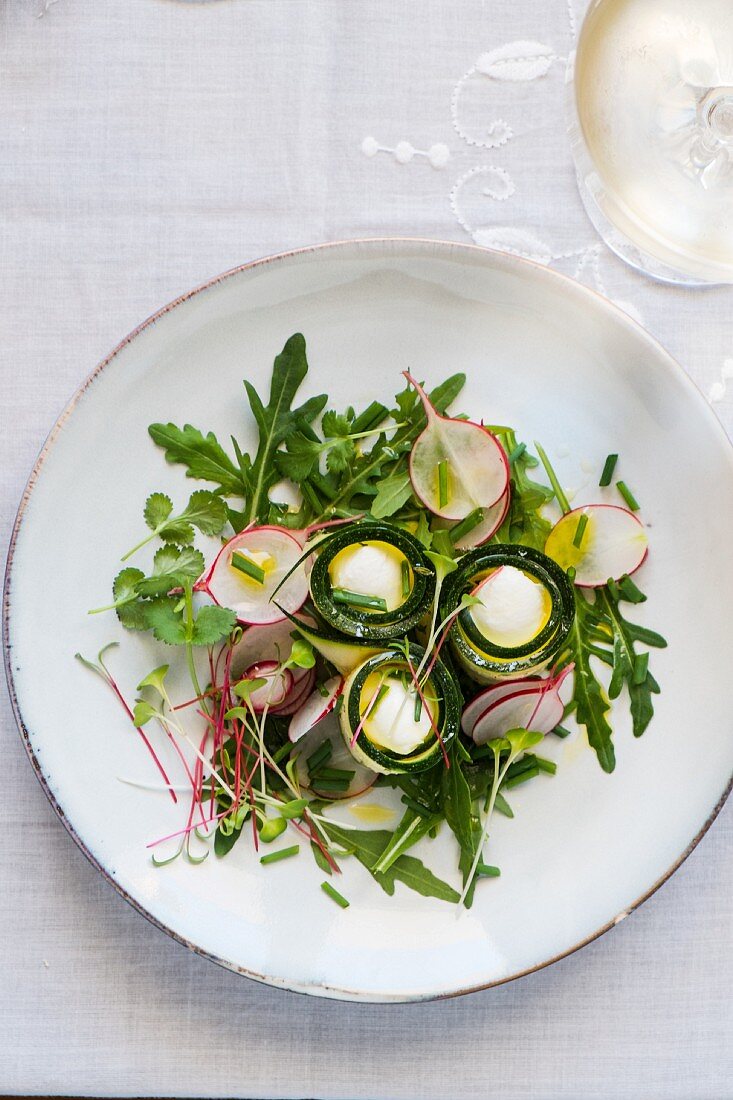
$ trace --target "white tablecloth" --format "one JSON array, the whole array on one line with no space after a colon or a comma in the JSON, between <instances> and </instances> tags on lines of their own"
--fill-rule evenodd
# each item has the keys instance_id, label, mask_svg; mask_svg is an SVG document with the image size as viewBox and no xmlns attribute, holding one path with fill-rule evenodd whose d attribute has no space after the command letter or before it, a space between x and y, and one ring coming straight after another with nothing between
<instances>
[{"instance_id":1,"label":"white tablecloth","mask_svg":"<svg viewBox=\"0 0 733 1100\"><path fill-rule=\"evenodd\" d=\"M0 8L0 314L3 426L0 436L0 516L4 541L33 458L61 406L100 357L149 312L211 275L257 256L321 240L374 235L416 235L504 244L543 259L627 304L686 366L733 430L733 290L691 292L656 286L626 269L597 244L575 192L563 124L564 60L573 44L566 0L210 0L204 3L141 0L6 0ZM0 1093L262 1097L679 1098L733 1097L731 1050L731 807L670 883L613 933L552 968L506 987L450 1002L408 1007L376 1007L320 1002L260 987L201 960L148 925L89 866L53 815L28 765L7 703L3 701L0 875ZM48 597L53 600L53 547L49 547Z\"/></svg>"}]
</instances>

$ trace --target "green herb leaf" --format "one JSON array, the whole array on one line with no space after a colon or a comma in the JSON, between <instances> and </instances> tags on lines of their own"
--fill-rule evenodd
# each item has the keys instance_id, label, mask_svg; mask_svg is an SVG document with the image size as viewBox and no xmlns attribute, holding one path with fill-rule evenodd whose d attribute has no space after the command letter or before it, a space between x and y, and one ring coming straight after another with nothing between
<instances>
[{"instance_id":1,"label":"green herb leaf","mask_svg":"<svg viewBox=\"0 0 733 1100\"><path fill-rule=\"evenodd\" d=\"M166 495L159 492L155 492L150 495L146 502L144 510L144 520L148 527L153 530L162 525L167 521L171 514L173 509L173 505L171 499Z\"/></svg>"},{"instance_id":2,"label":"green herb leaf","mask_svg":"<svg viewBox=\"0 0 733 1100\"><path fill-rule=\"evenodd\" d=\"M204 436L199 430L186 423L182 429L171 423L165 424L158 423L150 425L148 431L154 442L165 449L166 460L172 464L180 464L186 467L186 477L214 482L224 496L247 496L249 492L249 474L244 469L234 464L211 432Z\"/></svg>"},{"instance_id":3,"label":"green herb leaf","mask_svg":"<svg viewBox=\"0 0 733 1100\"><path fill-rule=\"evenodd\" d=\"M380 481L376 494L370 508L370 512L375 519L385 518L393 515L400 510L412 495L412 485L409 472L405 471Z\"/></svg>"},{"instance_id":4,"label":"green herb leaf","mask_svg":"<svg viewBox=\"0 0 733 1100\"><path fill-rule=\"evenodd\" d=\"M173 545L165 545L156 552L151 576L138 580L136 588L138 595L148 597L165 595L173 588L182 587L186 581L195 582L203 573L205 566L205 560L202 553L189 546L180 548Z\"/></svg>"},{"instance_id":5,"label":"green herb leaf","mask_svg":"<svg viewBox=\"0 0 733 1100\"><path fill-rule=\"evenodd\" d=\"M393 834L382 830L355 830L339 827L330 822L324 826L330 838L350 851L373 875L375 879L389 895L394 894L395 882L399 881L421 895L455 903L459 900L459 894L450 886L438 878L416 857L401 855L384 874L375 873L374 868Z\"/></svg>"},{"instance_id":6,"label":"green herb leaf","mask_svg":"<svg viewBox=\"0 0 733 1100\"><path fill-rule=\"evenodd\" d=\"M308 425L319 415L327 401L326 394L311 398L294 411L291 406L296 393L304 379L308 369L304 336L295 333L286 343L281 353L275 358L268 405L264 406L254 387L246 379L244 384L259 431L258 449L251 470L251 490L247 510L247 522L267 520L270 506L268 490L277 481L279 474L274 462L275 453L290 432L298 428L300 422Z\"/></svg>"},{"instance_id":7,"label":"green herb leaf","mask_svg":"<svg viewBox=\"0 0 733 1100\"><path fill-rule=\"evenodd\" d=\"M204 605L198 612L194 621L193 635L191 641L194 646L211 646L224 639L230 634L237 622L236 614L229 609L213 605Z\"/></svg>"}]
</instances>

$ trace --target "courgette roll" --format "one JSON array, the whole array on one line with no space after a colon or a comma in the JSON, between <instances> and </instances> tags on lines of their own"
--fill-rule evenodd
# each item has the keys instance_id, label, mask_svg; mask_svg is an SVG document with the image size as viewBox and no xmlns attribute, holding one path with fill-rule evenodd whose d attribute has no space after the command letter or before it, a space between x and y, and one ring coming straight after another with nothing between
<instances>
[{"instance_id":1,"label":"courgette roll","mask_svg":"<svg viewBox=\"0 0 733 1100\"><path fill-rule=\"evenodd\" d=\"M418 690L404 650L398 647L392 647L367 660L351 673L345 682L339 717L343 737L355 759L373 770L386 774L424 771L436 764L455 736L460 726L462 699L455 682L440 660L425 662L430 674L420 673ZM408 651L413 670L417 671L424 656L424 649L412 644Z\"/></svg>"},{"instance_id":2,"label":"courgette roll","mask_svg":"<svg viewBox=\"0 0 733 1100\"><path fill-rule=\"evenodd\" d=\"M406 635L424 616L431 606L435 590L435 571L420 542L401 528L385 523L355 523L327 539L319 550L310 575L310 588L313 604L324 621L341 634L366 640L385 641Z\"/></svg>"},{"instance_id":3,"label":"courgette roll","mask_svg":"<svg viewBox=\"0 0 733 1100\"><path fill-rule=\"evenodd\" d=\"M540 671L552 661L566 641L574 620L575 608L573 585L559 565L540 551L525 546L494 544L471 551L462 558L456 570L445 579L441 594L441 618L447 617L459 607L463 595L469 594L477 601L462 609L450 629L450 645L458 664L475 681L486 683Z\"/></svg>"}]
</instances>

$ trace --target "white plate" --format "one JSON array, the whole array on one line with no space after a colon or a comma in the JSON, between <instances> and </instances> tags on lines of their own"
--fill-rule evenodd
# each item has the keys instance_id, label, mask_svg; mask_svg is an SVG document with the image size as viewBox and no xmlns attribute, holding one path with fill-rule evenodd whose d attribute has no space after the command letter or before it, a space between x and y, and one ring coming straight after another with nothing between
<instances>
[{"instance_id":1,"label":"white plate","mask_svg":"<svg viewBox=\"0 0 733 1100\"><path fill-rule=\"evenodd\" d=\"M622 919L669 875L705 831L725 796L733 761L728 692L733 585L729 554L733 539L733 453L717 420L681 369L627 316L582 286L522 260L466 246L414 241L366 241L306 250L246 266L173 303L139 328L97 369L55 426L28 485L14 536L6 592L7 667L17 715L35 771L74 839L116 888L153 922L197 951L261 981L323 996L385 1001L445 996L508 980L564 956ZM649 598L638 617L667 636L670 648L652 657L663 690L651 728L636 742L621 708L615 717L616 772L606 776L578 735L555 746L559 774L512 791L515 820L498 818L491 840L491 861L502 866L502 878L481 883L470 913L401 889L389 899L360 867L346 864L343 887L352 907L342 912L317 887L322 876L307 856L262 869L243 842L224 860L154 869L144 844L181 826L180 813L165 796L123 785L118 775L155 781L155 771L106 687L73 661L76 649L90 655L113 637L122 643L110 660L127 694L160 657L148 639L125 634L113 616L86 617L85 610L106 601L118 553L137 540L146 493L161 488L181 502L194 484L167 463L145 434L149 422L168 419L252 441L241 381L247 375L261 392L268 384L273 356L297 329L306 334L311 368L306 391L328 391L337 406L391 396L405 367L432 383L459 369L469 376L460 406L475 416L516 425L524 439L543 439L567 486L589 485L576 499L592 500L602 459L614 450L650 524L651 555L640 576ZM453 840L444 834L423 853L436 872L455 881Z\"/></svg>"}]
</instances>

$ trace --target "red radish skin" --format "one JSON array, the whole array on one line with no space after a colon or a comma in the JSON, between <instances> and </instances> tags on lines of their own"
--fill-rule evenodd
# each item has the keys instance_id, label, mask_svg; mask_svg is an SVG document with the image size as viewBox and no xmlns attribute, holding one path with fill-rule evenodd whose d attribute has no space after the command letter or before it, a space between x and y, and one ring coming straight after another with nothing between
<instances>
[{"instance_id":1,"label":"red radish skin","mask_svg":"<svg viewBox=\"0 0 733 1100\"><path fill-rule=\"evenodd\" d=\"M256 689L249 696L249 702L256 713L261 713L265 710L278 706L285 701L293 686L293 673L288 669L281 669L277 661L264 661L250 667L245 673L244 679L253 680L264 678L268 683Z\"/></svg>"},{"instance_id":2,"label":"red radish skin","mask_svg":"<svg viewBox=\"0 0 733 1100\"><path fill-rule=\"evenodd\" d=\"M314 688L316 677L314 669L302 670L305 674L298 680L295 675L292 689L281 705L270 708L271 712L286 717L292 715L301 707Z\"/></svg>"},{"instance_id":3,"label":"red radish skin","mask_svg":"<svg viewBox=\"0 0 733 1100\"><path fill-rule=\"evenodd\" d=\"M318 690L313 691L293 716L290 723L288 733L289 740L294 743L300 740L311 729L320 723L334 708L343 690L344 684L344 678L339 676L331 678L325 682L323 686L325 693Z\"/></svg>"},{"instance_id":4,"label":"red radish skin","mask_svg":"<svg viewBox=\"0 0 733 1100\"><path fill-rule=\"evenodd\" d=\"M557 677L542 681L534 686L526 686L492 702L474 723L471 736L476 744L482 745L490 740L503 737L512 728L524 728L547 734L562 721L564 706L559 694L560 688L574 666L569 664Z\"/></svg>"},{"instance_id":5,"label":"red radish skin","mask_svg":"<svg viewBox=\"0 0 733 1100\"><path fill-rule=\"evenodd\" d=\"M302 555L302 546L291 532L281 527L266 525L258 527L251 527L233 537L223 546L208 572L196 585L196 590L205 591L217 605L231 608L236 614L239 622L246 625L263 625L279 623L287 618L282 609L293 614L300 609L309 595L305 564L301 562L277 593L277 605L271 598L284 576L296 563ZM230 565L231 554L238 549L270 553L277 563L277 567L267 576L263 585L247 584Z\"/></svg>"},{"instance_id":6,"label":"red radish skin","mask_svg":"<svg viewBox=\"0 0 733 1100\"><path fill-rule=\"evenodd\" d=\"M548 536L544 552L566 570L572 565L576 571L574 584L582 588L592 588L604 586L610 578L617 581L624 575L631 575L639 569L648 556L648 543L643 523L634 513L620 506L605 504L592 504L570 510L557 522ZM579 548L573 547L573 539L582 514L588 515L589 522Z\"/></svg>"},{"instance_id":7,"label":"red radish skin","mask_svg":"<svg viewBox=\"0 0 733 1100\"><path fill-rule=\"evenodd\" d=\"M403 373L419 394L425 410L427 425L413 445L409 461L410 476L415 493L426 507L437 516L458 522L478 507L489 509L498 504L509 486L509 466L506 454L498 439L484 427L473 422L441 416L435 410L421 385L414 380L407 371ZM437 470L442 461L447 461L449 472L449 497L447 503L441 506L438 495Z\"/></svg>"},{"instance_id":8,"label":"red radish skin","mask_svg":"<svg viewBox=\"0 0 733 1100\"><path fill-rule=\"evenodd\" d=\"M484 517L482 521L462 538L454 543L456 550L465 551L484 544L495 535L504 522L509 511L511 499L509 485L505 492L499 501L489 509L484 509ZM454 524L450 521L437 519L434 524L440 529L450 529Z\"/></svg>"},{"instance_id":9,"label":"red radish skin","mask_svg":"<svg viewBox=\"0 0 733 1100\"><path fill-rule=\"evenodd\" d=\"M466 706L463 711L461 723L462 730L466 735L471 736L474 725L484 712L494 703L505 697L527 688L533 688L550 683L549 679L535 676L514 679L491 685L474 697Z\"/></svg>"}]
</instances>

